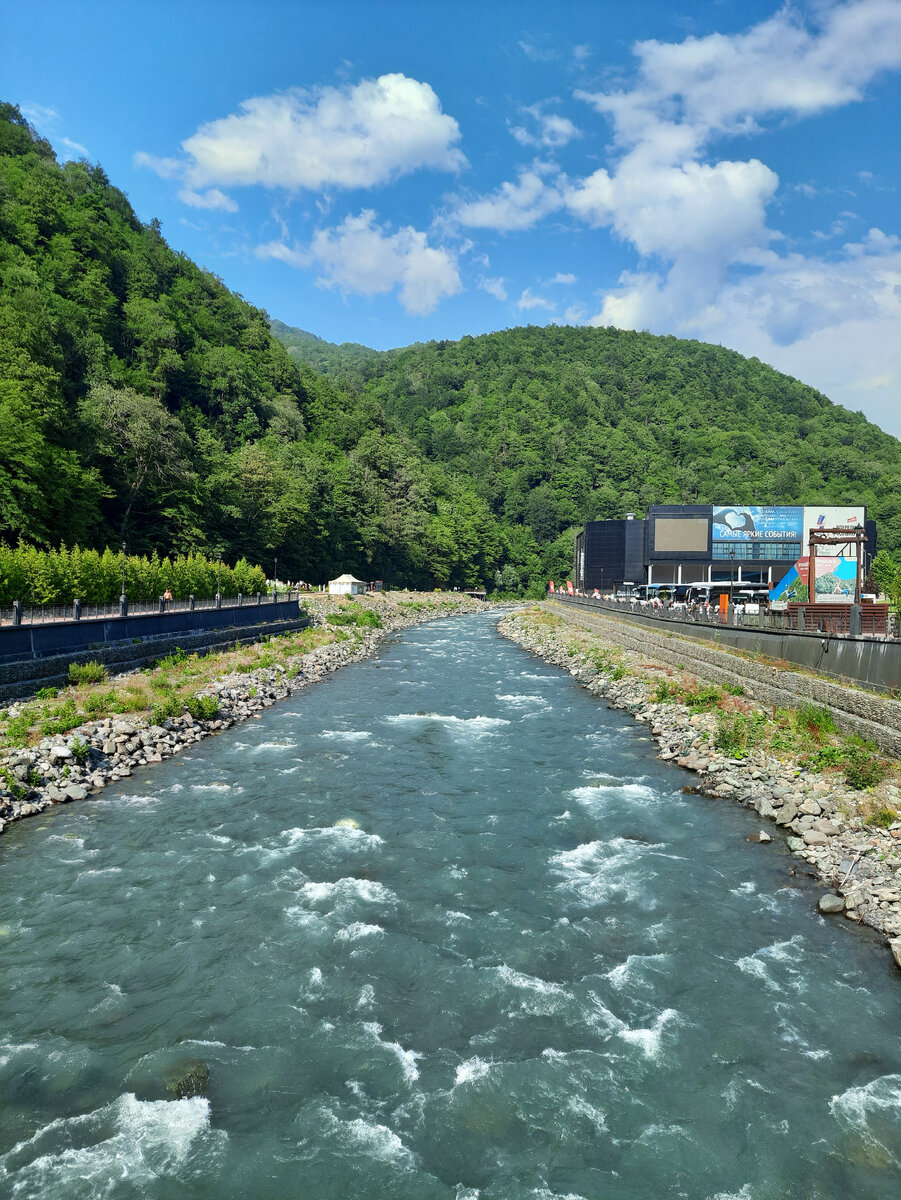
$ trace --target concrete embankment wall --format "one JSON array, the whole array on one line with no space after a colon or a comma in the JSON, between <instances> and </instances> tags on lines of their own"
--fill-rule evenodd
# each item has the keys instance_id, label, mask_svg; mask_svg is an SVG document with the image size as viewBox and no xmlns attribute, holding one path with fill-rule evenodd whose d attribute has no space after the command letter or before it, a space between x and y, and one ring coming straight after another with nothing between
<instances>
[{"instance_id":1,"label":"concrete embankment wall","mask_svg":"<svg viewBox=\"0 0 901 1200\"><path fill-rule=\"evenodd\" d=\"M716 646L712 642L681 636L668 622L663 628L651 618L637 618L608 611L596 612L571 603L550 601L548 607L567 622L590 630L611 643L647 656L651 660L679 669L683 668L701 679L726 686L741 686L748 697L776 707L795 708L805 700L830 708L841 731L871 739L885 752L901 759L901 702L876 694L819 677L768 664Z\"/></svg>"},{"instance_id":2,"label":"concrete embankment wall","mask_svg":"<svg viewBox=\"0 0 901 1200\"><path fill-rule=\"evenodd\" d=\"M617 605L610 606L585 598L573 597L556 604L608 615L618 621L626 621L651 630L667 630L679 635L718 646L734 648L748 654L762 654L770 658L787 662L806 670L888 694L901 691L901 640L851 636L834 636L820 632L801 632L754 627L711 624L645 615Z\"/></svg>"},{"instance_id":3,"label":"concrete embankment wall","mask_svg":"<svg viewBox=\"0 0 901 1200\"><path fill-rule=\"evenodd\" d=\"M307 627L311 618L300 613L297 601L200 612L172 614L173 617L217 617L218 623L196 621L196 629L185 628L186 622L175 621L175 630L164 625L168 614L123 619L130 626L142 632L122 636L122 625L112 621L82 622L79 629L93 629L96 639L58 653L0 663L0 703L28 696L43 686L61 687L67 682L69 665L91 660L101 662L118 673L139 668L151 660L163 657L179 649L187 652L207 653L257 641L263 637ZM119 639L97 637L101 626L120 633ZM236 614L257 618L239 623L234 620ZM144 625L137 625L138 621L150 622Z\"/></svg>"}]
</instances>

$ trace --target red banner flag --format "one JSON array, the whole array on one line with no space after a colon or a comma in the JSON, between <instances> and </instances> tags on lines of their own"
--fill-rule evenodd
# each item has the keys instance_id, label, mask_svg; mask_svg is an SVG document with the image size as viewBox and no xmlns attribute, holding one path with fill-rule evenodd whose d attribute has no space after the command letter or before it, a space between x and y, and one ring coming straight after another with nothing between
<instances>
[{"instance_id":1,"label":"red banner flag","mask_svg":"<svg viewBox=\"0 0 901 1200\"><path fill-rule=\"evenodd\" d=\"M572 581L567 580L567 590L569 595L574 595L574 589Z\"/></svg>"},{"instance_id":2,"label":"red banner flag","mask_svg":"<svg viewBox=\"0 0 901 1200\"><path fill-rule=\"evenodd\" d=\"M551 593L555 593L555 585L553 580L549 580L549 589Z\"/></svg>"}]
</instances>

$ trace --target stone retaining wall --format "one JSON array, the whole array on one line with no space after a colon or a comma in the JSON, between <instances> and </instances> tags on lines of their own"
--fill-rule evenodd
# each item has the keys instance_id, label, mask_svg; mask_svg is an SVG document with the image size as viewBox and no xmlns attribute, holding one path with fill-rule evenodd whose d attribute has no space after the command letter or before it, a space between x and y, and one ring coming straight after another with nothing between
<instances>
[{"instance_id":1,"label":"stone retaining wall","mask_svg":"<svg viewBox=\"0 0 901 1200\"><path fill-rule=\"evenodd\" d=\"M310 623L309 617L302 616L295 619L213 629L197 633L181 633L149 640L116 642L38 659L27 659L12 663L0 664L0 703L33 695L41 687L63 687L67 684L69 664L97 661L121 673L140 668L152 659L161 658L178 650L202 653L234 647L236 643L247 644L267 636L307 627Z\"/></svg>"},{"instance_id":2,"label":"stone retaining wall","mask_svg":"<svg viewBox=\"0 0 901 1200\"><path fill-rule=\"evenodd\" d=\"M749 696L769 705L792 709L805 700L830 708L841 732L857 734L873 741L886 753L901 759L901 702L872 693L773 665L668 632L661 632L610 616L602 616L563 604L548 602L553 612L571 624L602 633L605 638L628 649L649 654L667 666L682 667L701 678L717 684L742 687Z\"/></svg>"}]
</instances>

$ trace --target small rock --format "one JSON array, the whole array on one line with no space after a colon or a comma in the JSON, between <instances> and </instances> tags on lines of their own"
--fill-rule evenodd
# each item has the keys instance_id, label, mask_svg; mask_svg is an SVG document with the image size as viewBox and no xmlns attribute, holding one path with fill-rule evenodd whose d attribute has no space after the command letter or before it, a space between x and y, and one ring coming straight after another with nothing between
<instances>
[{"instance_id":1,"label":"small rock","mask_svg":"<svg viewBox=\"0 0 901 1200\"><path fill-rule=\"evenodd\" d=\"M818 904L818 908L821 913L828 914L838 914L845 910L845 900L840 896L832 894L827 894L820 897Z\"/></svg>"}]
</instances>

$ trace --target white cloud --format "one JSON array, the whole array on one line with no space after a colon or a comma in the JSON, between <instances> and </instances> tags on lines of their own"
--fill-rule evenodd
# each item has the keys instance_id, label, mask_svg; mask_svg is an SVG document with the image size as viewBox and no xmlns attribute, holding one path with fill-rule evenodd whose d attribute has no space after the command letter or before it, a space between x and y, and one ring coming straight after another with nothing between
<instances>
[{"instance_id":1,"label":"white cloud","mask_svg":"<svg viewBox=\"0 0 901 1200\"><path fill-rule=\"evenodd\" d=\"M605 295L591 323L665 332L722 342L808 380L842 402L866 401L870 413L891 384L901 388L901 251L896 237L876 230L828 258L786 252L781 234L767 225L767 214L780 180L760 159L710 161L716 138L759 134L766 121L802 118L862 98L867 84L882 70L901 65L901 5L895 0L859 0L853 3L816 6L820 27L810 29L790 6L742 34L689 38L679 44L643 42L635 48L639 72L632 88L581 96L611 119L618 160L566 188L567 208L590 224L608 228L637 249L642 261ZM844 237L855 214L842 211L822 239ZM896 402L890 418L887 401L881 419L901 433L901 410ZM811 184L799 182L794 189L809 197L819 193Z\"/></svg>"},{"instance_id":2,"label":"white cloud","mask_svg":"<svg viewBox=\"0 0 901 1200\"><path fill-rule=\"evenodd\" d=\"M560 285L567 286L573 285L577 282L577 278L575 274L571 273L564 273L558 272L553 278L548 281L548 286Z\"/></svg>"},{"instance_id":3,"label":"white cloud","mask_svg":"<svg viewBox=\"0 0 901 1200\"><path fill-rule=\"evenodd\" d=\"M186 178L195 189L217 184L228 186L256 184L271 188L306 189L374 187L421 168L458 171L467 161L456 146L461 134L456 120L442 112L438 97L429 85L395 73L342 88L327 87L255 97L241 103L240 112L205 124L182 144L188 156Z\"/></svg>"},{"instance_id":4,"label":"white cloud","mask_svg":"<svg viewBox=\"0 0 901 1200\"><path fill-rule=\"evenodd\" d=\"M522 293L519 299L516 303L516 307L523 311L529 311L537 308L541 308L552 312L556 307L556 304L546 298L539 296L533 294L528 287Z\"/></svg>"},{"instance_id":5,"label":"white cloud","mask_svg":"<svg viewBox=\"0 0 901 1200\"><path fill-rule=\"evenodd\" d=\"M758 120L778 114L803 117L862 98L865 86L882 70L901 65L901 7L896 0L858 0L854 3L818 7L823 17L820 30L806 29L797 10L788 5L744 34L691 37L676 45L651 40L636 44L640 81L632 90L609 93L580 93L599 111L610 115L619 145L653 142L662 134L677 132L697 151L711 136L755 130Z\"/></svg>"},{"instance_id":6,"label":"white cloud","mask_svg":"<svg viewBox=\"0 0 901 1200\"><path fill-rule=\"evenodd\" d=\"M578 305L568 306L563 316L567 324L578 324L582 322L586 315L585 309Z\"/></svg>"},{"instance_id":7,"label":"white cloud","mask_svg":"<svg viewBox=\"0 0 901 1200\"><path fill-rule=\"evenodd\" d=\"M525 124L510 126L510 131L514 138L523 145L545 148L558 148L581 136L581 132L571 120L559 114L545 111L545 105L537 104L523 107L521 111L527 119Z\"/></svg>"},{"instance_id":8,"label":"white cloud","mask_svg":"<svg viewBox=\"0 0 901 1200\"><path fill-rule=\"evenodd\" d=\"M60 114L54 108L35 103L20 104L20 111L29 123L36 126L52 126L60 120Z\"/></svg>"},{"instance_id":9,"label":"white cloud","mask_svg":"<svg viewBox=\"0 0 901 1200\"><path fill-rule=\"evenodd\" d=\"M69 150L82 157L89 157L89 151L85 146L66 137L62 137L60 140L67 148Z\"/></svg>"},{"instance_id":10,"label":"white cloud","mask_svg":"<svg viewBox=\"0 0 901 1200\"><path fill-rule=\"evenodd\" d=\"M238 211L238 206L232 198L217 189L213 188L201 193L188 188L183 188L178 193L179 200L191 207L207 210L218 210L232 212Z\"/></svg>"},{"instance_id":11,"label":"white cloud","mask_svg":"<svg viewBox=\"0 0 901 1200\"><path fill-rule=\"evenodd\" d=\"M386 293L398 287L401 303L407 312L423 316L433 311L441 300L459 292L462 286L454 255L446 249L429 246L426 234L409 226L392 233L377 225L373 210L364 210L357 216L348 216L336 228L317 231L308 247L289 246L275 241L257 248L257 257L279 260L296 267L315 268L321 272L316 281L323 287L338 287L342 292L369 296Z\"/></svg>"},{"instance_id":12,"label":"white cloud","mask_svg":"<svg viewBox=\"0 0 901 1200\"><path fill-rule=\"evenodd\" d=\"M508 296L504 283L504 279L501 277L492 278L480 277L477 284L478 288L493 296L493 297L502 302L507 300Z\"/></svg>"},{"instance_id":13,"label":"white cloud","mask_svg":"<svg viewBox=\"0 0 901 1200\"><path fill-rule=\"evenodd\" d=\"M171 157L161 157L152 155L142 151L137 151L133 157L133 162L136 167L149 169L163 179L174 179L181 175L184 165L181 160Z\"/></svg>"},{"instance_id":14,"label":"white cloud","mask_svg":"<svg viewBox=\"0 0 901 1200\"><path fill-rule=\"evenodd\" d=\"M521 170L516 183L505 182L491 195L459 205L453 215L464 226L488 228L506 232L531 228L545 215L562 207L564 200L559 188L555 183L547 184L543 177L545 170L541 164L533 164L532 168Z\"/></svg>"}]
</instances>

